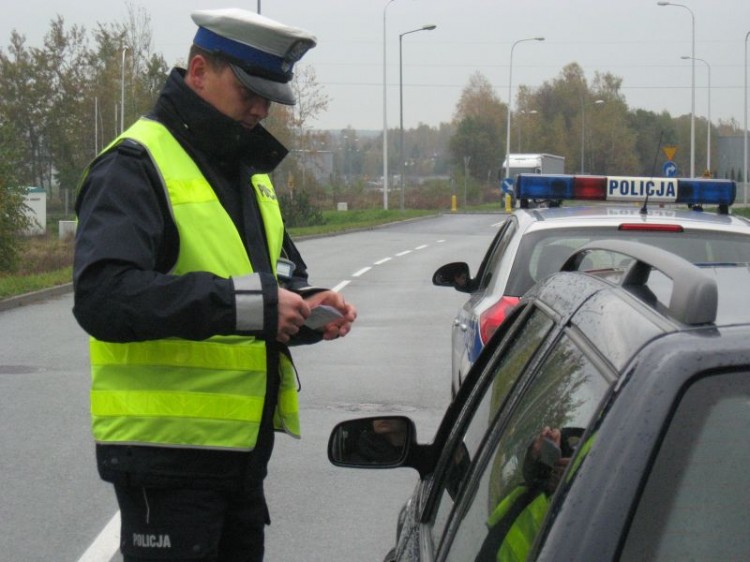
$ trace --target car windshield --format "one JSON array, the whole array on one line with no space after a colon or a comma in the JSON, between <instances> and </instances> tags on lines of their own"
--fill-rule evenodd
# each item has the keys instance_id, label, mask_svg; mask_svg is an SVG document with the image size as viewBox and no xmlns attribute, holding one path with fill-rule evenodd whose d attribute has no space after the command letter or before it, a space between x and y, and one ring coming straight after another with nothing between
<instances>
[{"instance_id":1,"label":"car windshield","mask_svg":"<svg viewBox=\"0 0 750 562\"><path fill-rule=\"evenodd\" d=\"M668 250L694 263L706 264L725 263L750 263L750 235L702 230L694 230L677 233L673 232L622 231L611 227L549 229L527 234L522 239L505 292L509 296L521 296L538 281L559 270L566 259L576 250L588 242L605 239L626 239L644 243ZM615 268L623 264L613 263L607 265ZM586 264L582 264L581 269L587 269Z\"/></svg>"}]
</instances>

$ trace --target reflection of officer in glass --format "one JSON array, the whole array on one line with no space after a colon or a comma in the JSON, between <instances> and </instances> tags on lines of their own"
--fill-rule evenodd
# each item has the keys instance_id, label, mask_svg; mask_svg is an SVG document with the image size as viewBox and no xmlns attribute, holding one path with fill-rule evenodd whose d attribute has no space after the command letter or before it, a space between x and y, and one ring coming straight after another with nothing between
<instances>
[{"instance_id":1,"label":"reflection of officer in glass","mask_svg":"<svg viewBox=\"0 0 750 562\"><path fill-rule=\"evenodd\" d=\"M364 462L372 461L385 462L397 462L403 453L406 436L405 423L401 420L389 418L373 419L371 427L362 431L357 441L357 449L352 460Z\"/></svg>"},{"instance_id":2,"label":"reflection of officer in glass","mask_svg":"<svg viewBox=\"0 0 750 562\"><path fill-rule=\"evenodd\" d=\"M523 468L524 483L512 490L497 506L490 515L487 522L489 531L475 560L477 562L518 562L526 560L528 553L546 514L549 504L549 499L556 489L573 452L573 442L581 436L582 430L571 428L561 429L545 427L529 446L524 459Z\"/></svg>"}]
</instances>

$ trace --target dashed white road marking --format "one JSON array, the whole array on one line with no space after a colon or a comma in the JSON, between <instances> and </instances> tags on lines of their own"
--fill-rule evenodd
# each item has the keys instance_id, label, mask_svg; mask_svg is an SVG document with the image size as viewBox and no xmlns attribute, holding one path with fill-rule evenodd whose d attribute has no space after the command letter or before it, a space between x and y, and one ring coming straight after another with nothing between
<instances>
[{"instance_id":1,"label":"dashed white road marking","mask_svg":"<svg viewBox=\"0 0 750 562\"><path fill-rule=\"evenodd\" d=\"M420 250L428 247L427 243L422 245L418 246L414 249L416 250Z\"/></svg>"},{"instance_id":2,"label":"dashed white road marking","mask_svg":"<svg viewBox=\"0 0 750 562\"><path fill-rule=\"evenodd\" d=\"M407 250L394 254L398 257L402 257L401 256L409 254L413 250Z\"/></svg>"},{"instance_id":3,"label":"dashed white road marking","mask_svg":"<svg viewBox=\"0 0 750 562\"><path fill-rule=\"evenodd\" d=\"M350 280L345 280L340 283L331 289L332 291L337 292L338 292L350 283Z\"/></svg>"},{"instance_id":4,"label":"dashed white road marking","mask_svg":"<svg viewBox=\"0 0 750 562\"><path fill-rule=\"evenodd\" d=\"M370 270L371 268L372 267L369 266L365 267L352 274L352 277L358 277Z\"/></svg>"},{"instance_id":5,"label":"dashed white road marking","mask_svg":"<svg viewBox=\"0 0 750 562\"><path fill-rule=\"evenodd\" d=\"M385 257L387 258L384 258L375 262L374 261L374 265L380 265L389 261L393 258L389 257Z\"/></svg>"},{"instance_id":6,"label":"dashed white road marking","mask_svg":"<svg viewBox=\"0 0 750 562\"><path fill-rule=\"evenodd\" d=\"M120 513L118 510L82 556L76 562L105 562L111 560L119 548L120 522Z\"/></svg>"}]
</instances>

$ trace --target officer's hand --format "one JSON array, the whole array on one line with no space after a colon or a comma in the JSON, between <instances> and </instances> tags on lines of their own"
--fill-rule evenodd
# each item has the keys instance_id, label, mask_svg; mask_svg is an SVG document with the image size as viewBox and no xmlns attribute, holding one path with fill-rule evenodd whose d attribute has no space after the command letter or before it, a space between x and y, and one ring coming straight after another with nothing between
<instances>
[{"instance_id":1,"label":"officer's hand","mask_svg":"<svg viewBox=\"0 0 750 562\"><path fill-rule=\"evenodd\" d=\"M334 307L342 314L341 318L333 321L323 327L323 339L330 340L347 335L351 329L351 325L355 320L357 316L356 308L352 305L346 302L342 295L337 292L328 290L316 293L306 299L307 304L312 308L322 304Z\"/></svg>"},{"instance_id":2,"label":"officer's hand","mask_svg":"<svg viewBox=\"0 0 750 562\"><path fill-rule=\"evenodd\" d=\"M304 323L306 318L310 315L310 306L297 294L282 288L278 288L278 320L277 341L284 343L289 342L290 338L298 332L300 328Z\"/></svg>"}]
</instances>

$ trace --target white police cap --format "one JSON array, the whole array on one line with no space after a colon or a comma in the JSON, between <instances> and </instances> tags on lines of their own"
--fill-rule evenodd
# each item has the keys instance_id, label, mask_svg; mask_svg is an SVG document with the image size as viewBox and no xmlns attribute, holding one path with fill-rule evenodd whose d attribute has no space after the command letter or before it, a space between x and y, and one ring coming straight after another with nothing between
<instances>
[{"instance_id":1,"label":"white police cap","mask_svg":"<svg viewBox=\"0 0 750 562\"><path fill-rule=\"evenodd\" d=\"M194 39L194 44L213 54L222 56L228 60L237 78L246 88L271 101L287 105L294 105L296 100L289 83L293 76L293 66L310 49L316 45L316 37L304 30L288 26L250 11L235 8L211 10L199 10L190 15L199 28Z\"/></svg>"}]
</instances>

